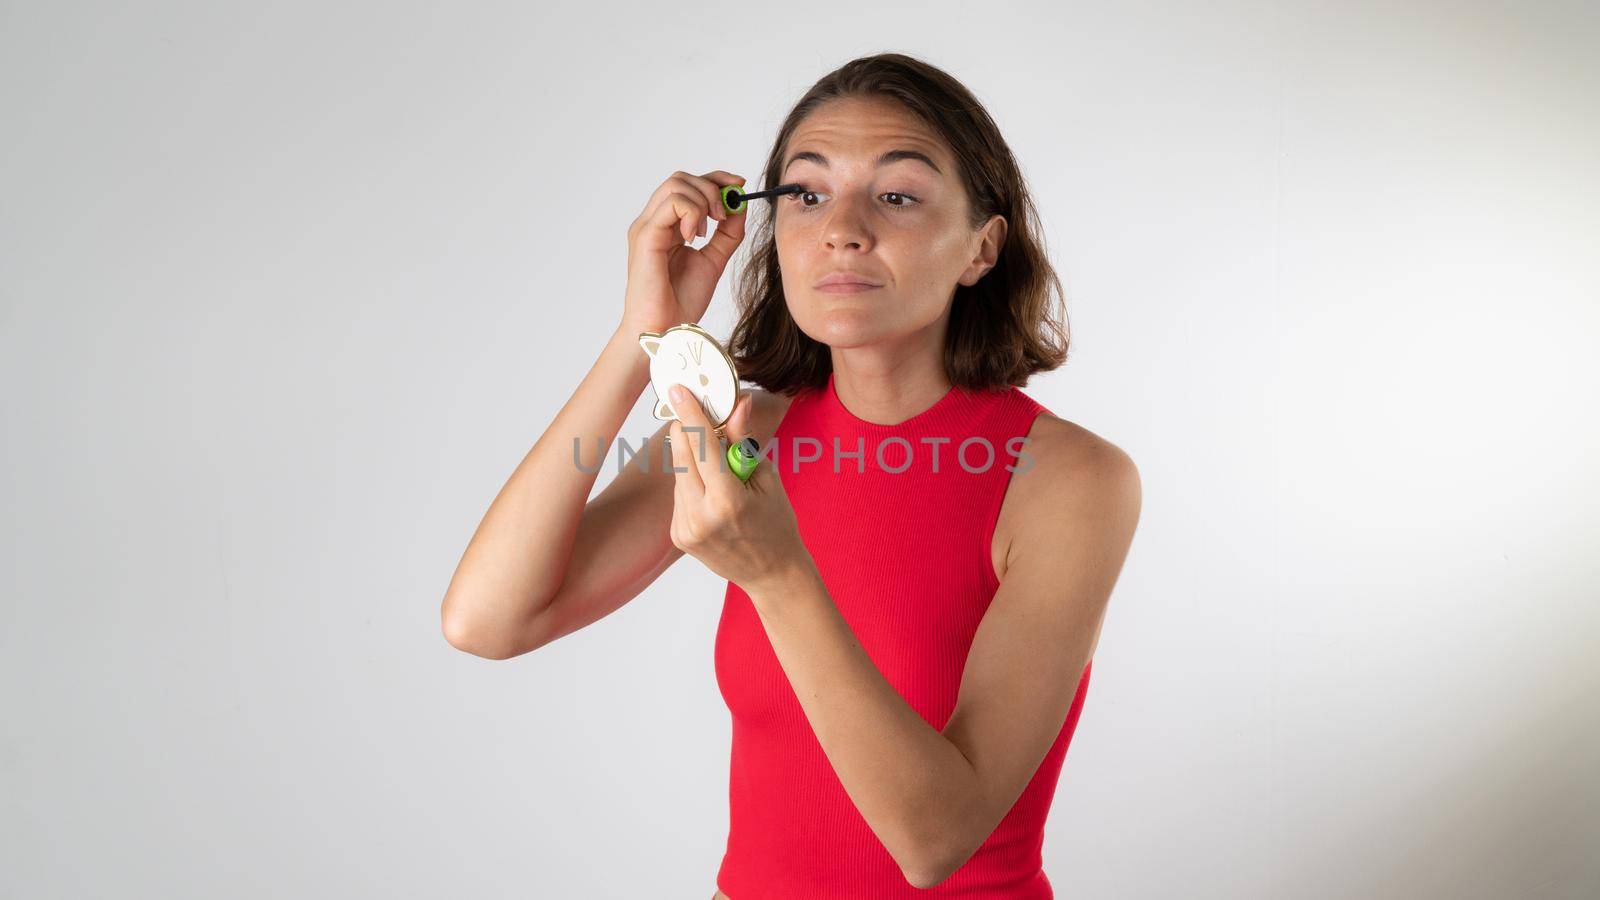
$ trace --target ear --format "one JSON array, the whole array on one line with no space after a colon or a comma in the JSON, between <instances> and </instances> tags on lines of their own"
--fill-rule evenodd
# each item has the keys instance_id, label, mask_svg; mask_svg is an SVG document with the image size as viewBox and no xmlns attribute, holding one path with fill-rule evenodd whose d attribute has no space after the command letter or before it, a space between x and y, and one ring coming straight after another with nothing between
<instances>
[{"instance_id":1,"label":"ear","mask_svg":"<svg viewBox=\"0 0 1600 900\"><path fill-rule=\"evenodd\" d=\"M661 341L661 335L647 332L640 335L639 340L640 345L649 356L654 357L659 349Z\"/></svg>"},{"instance_id":2,"label":"ear","mask_svg":"<svg viewBox=\"0 0 1600 900\"><path fill-rule=\"evenodd\" d=\"M665 400L658 401L658 405L654 411L655 418L663 420L670 420L676 418L675 413Z\"/></svg>"},{"instance_id":3,"label":"ear","mask_svg":"<svg viewBox=\"0 0 1600 900\"><path fill-rule=\"evenodd\" d=\"M995 214L986 224L981 235L978 255L958 280L962 284L968 286L974 285L990 270L996 265L1008 231L1008 224L1003 216Z\"/></svg>"}]
</instances>

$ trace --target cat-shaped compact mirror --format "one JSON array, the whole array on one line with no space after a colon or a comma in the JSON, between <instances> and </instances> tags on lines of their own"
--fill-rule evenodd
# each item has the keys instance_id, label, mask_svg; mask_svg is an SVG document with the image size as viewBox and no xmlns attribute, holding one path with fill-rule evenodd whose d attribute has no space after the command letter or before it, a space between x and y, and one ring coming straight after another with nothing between
<instances>
[{"instance_id":1,"label":"cat-shaped compact mirror","mask_svg":"<svg viewBox=\"0 0 1600 900\"><path fill-rule=\"evenodd\" d=\"M675 384L682 384L699 400L717 435L723 436L722 427L731 415L738 396L739 379L732 357L710 333L692 323L684 323L659 333L645 332L639 335L640 346L650 356L649 369L650 380L657 399L652 411L657 420L679 419L668 400L670 388Z\"/></svg>"}]
</instances>

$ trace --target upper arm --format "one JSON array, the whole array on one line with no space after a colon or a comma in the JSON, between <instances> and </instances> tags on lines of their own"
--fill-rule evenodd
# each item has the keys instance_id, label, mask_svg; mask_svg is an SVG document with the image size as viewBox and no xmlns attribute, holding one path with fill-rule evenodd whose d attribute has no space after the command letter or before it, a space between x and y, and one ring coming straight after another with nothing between
<instances>
[{"instance_id":1,"label":"upper arm","mask_svg":"<svg viewBox=\"0 0 1600 900\"><path fill-rule=\"evenodd\" d=\"M1026 478L1026 490L1008 491L1019 503L1005 574L977 630L964 668L956 705L942 733L961 751L972 767L976 789L960 820L967 830L950 836L952 846L936 850L952 872L971 856L1015 804L1063 727L1137 524L1141 502L1139 474L1131 459L1116 446L1072 425L1077 433L1060 432L1037 449L1034 468L1012 473L1012 488Z\"/></svg>"},{"instance_id":2,"label":"upper arm","mask_svg":"<svg viewBox=\"0 0 1600 900\"><path fill-rule=\"evenodd\" d=\"M536 615L526 640L528 652L578 630L616 611L644 590L683 553L670 541L674 475L663 461L666 454L665 436L671 423L666 421L651 435L638 455L629 459L618 474L600 493L586 503L576 530L563 581L547 605ZM616 465L618 458L614 451L605 464Z\"/></svg>"},{"instance_id":3,"label":"upper arm","mask_svg":"<svg viewBox=\"0 0 1600 900\"><path fill-rule=\"evenodd\" d=\"M617 477L586 505L576 532L563 583L545 609L536 618L529 639L532 650L580 629L616 611L648 587L659 575L685 554L672 542L670 530L674 504L675 476L671 469L670 451L665 441L671 421L663 423L646 443L645 451L626 465ZM760 388L750 388L752 407L751 432L764 443L776 427L775 419L788 405ZM646 459L641 472L639 458Z\"/></svg>"}]
</instances>

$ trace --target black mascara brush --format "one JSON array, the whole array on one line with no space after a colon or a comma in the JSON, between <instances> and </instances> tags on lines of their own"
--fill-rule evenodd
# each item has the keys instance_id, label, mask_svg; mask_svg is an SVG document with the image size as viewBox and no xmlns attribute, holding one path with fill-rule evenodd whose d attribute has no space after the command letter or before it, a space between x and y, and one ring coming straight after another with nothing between
<instances>
[{"instance_id":1,"label":"black mascara brush","mask_svg":"<svg viewBox=\"0 0 1600 900\"><path fill-rule=\"evenodd\" d=\"M731 214L743 213L747 200L779 196L792 193L797 193L803 190L799 184L789 183L780 185L769 190L750 193L744 193L735 185L724 186L720 192L721 199L726 211Z\"/></svg>"}]
</instances>

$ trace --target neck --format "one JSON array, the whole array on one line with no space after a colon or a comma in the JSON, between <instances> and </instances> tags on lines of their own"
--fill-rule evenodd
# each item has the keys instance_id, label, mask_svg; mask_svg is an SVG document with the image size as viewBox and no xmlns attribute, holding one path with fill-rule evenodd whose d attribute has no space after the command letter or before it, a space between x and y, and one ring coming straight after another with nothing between
<instances>
[{"instance_id":1,"label":"neck","mask_svg":"<svg viewBox=\"0 0 1600 900\"><path fill-rule=\"evenodd\" d=\"M932 322L910 333L859 346L830 347L834 393L849 412L866 422L891 425L902 422L933 406L950 392L952 385L945 372L944 349L950 318L949 306Z\"/></svg>"},{"instance_id":2,"label":"neck","mask_svg":"<svg viewBox=\"0 0 1600 900\"><path fill-rule=\"evenodd\" d=\"M932 406L948 394L952 385L945 373L940 348L912 356L896 357L858 348L847 350L835 349L832 354L834 388L840 402L855 416L870 423L893 424L905 421Z\"/></svg>"}]
</instances>

